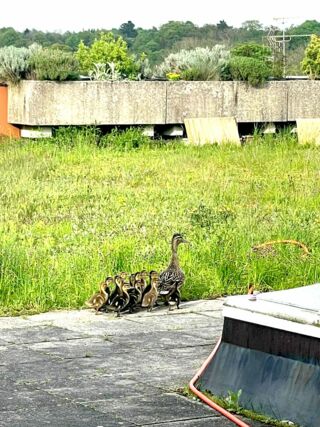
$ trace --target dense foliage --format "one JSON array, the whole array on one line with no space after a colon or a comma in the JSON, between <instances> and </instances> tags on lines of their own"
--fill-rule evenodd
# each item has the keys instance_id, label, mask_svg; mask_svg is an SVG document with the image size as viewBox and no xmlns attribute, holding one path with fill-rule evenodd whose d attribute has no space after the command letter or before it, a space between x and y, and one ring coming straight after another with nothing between
<instances>
[{"instance_id":1,"label":"dense foliage","mask_svg":"<svg viewBox=\"0 0 320 427\"><path fill-rule=\"evenodd\" d=\"M197 26L190 22L171 21L157 28L154 27L150 29L136 28L132 21L125 22L117 29L93 29L77 32L53 33L27 29L23 32L19 32L10 27L0 29L0 47L12 45L18 47L27 47L36 42L45 47L54 45L75 52L81 41L87 46L91 46L94 40L98 38L100 33L112 30L113 34L121 36L127 42L130 52L138 56L142 53L146 53L152 64L161 63L168 54L183 49L193 49L197 47L211 47L217 44L222 44L231 49L235 44L254 43L261 44L269 29L265 28L258 20L247 20L238 28L229 26L224 20L214 24L207 24L203 26ZM288 55L287 60L289 74L291 68L294 69L301 60L300 56L309 41L308 37L295 38L287 42ZM302 25L288 27L287 33L296 35L315 34L320 34L320 23L315 20L307 20ZM274 35L281 35L280 28L275 28ZM293 64L291 60L292 56L296 60Z\"/></svg>"},{"instance_id":2,"label":"dense foliage","mask_svg":"<svg viewBox=\"0 0 320 427\"><path fill-rule=\"evenodd\" d=\"M223 45L217 45L211 48L197 48L190 50L182 50L177 53L170 54L156 69L155 74L173 80L181 79L186 80L220 80L224 70L227 66L229 59L229 52Z\"/></svg>"},{"instance_id":3,"label":"dense foliage","mask_svg":"<svg viewBox=\"0 0 320 427\"><path fill-rule=\"evenodd\" d=\"M313 79L320 78L320 36L312 35L310 42L305 51L305 55L301 65L303 70L309 77Z\"/></svg>"},{"instance_id":4,"label":"dense foliage","mask_svg":"<svg viewBox=\"0 0 320 427\"><path fill-rule=\"evenodd\" d=\"M17 48L13 46L8 46L0 49L0 82L7 82L18 83L21 79L26 77L29 70L29 66L28 62L30 55L30 50L26 48Z\"/></svg>"},{"instance_id":5,"label":"dense foliage","mask_svg":"<svg viewBox=\"0 0 320 427\"><path fill-rule=\"evenodd\" d=\"M78 62L72 53L63 51L59 49L49 48L41 48L36 50L30 55L29 62L29 78L37 80L52 80L57 81L74 80L79 77L79 66Z\"/></svg>"},{"instance_id":6,"label":"dense foliage","mask_svg":"<svg viewBox=\"0 0 320 427\"><path fill-rule=\"evenodd\" d=\"M229 65L230 76L232 80L242 80L247 82L253 86L257 86L267 80L272 74L272 65L271 56L272 52L271 49L265 46L253 43L235 46L231 51L231 59Z\"/></svg>"},{"instance_id":7,"label":"dense foliage","mask_svg":"<svg viewBox=\"0 0 320 427\"><path fill-rule=\"evenodd\" d=\"M111 79L116 80L115 76L134 78L138 74L138 70L136 69L135 58L129 54L127 44L121 36L116 38L111 32L107 33L101 33L98 38L96 38L90 47L85 45L83 41L80 42L76 54L76 56L80 64L81 71L85 74L89 74L95 72L98 64L102 64L105 66L106 80L109 72Z\"/></svg>"},{"instance_id":8,"label":"dense foliage","mask_svg":"<svg viewBox=\"0 0 320 427\"><path fill-rule=\"evenodd\" d=\"M51 79L56 73L57 79L72 78L79 72L97 80L141 79L159 76L175 80L205 80L220 79L225 80L239 78L254 84L259 84L271 75L276 78L282 76L284 70L281 46L274 41L274 47L272 51L266 46L269 29L263 27L259 21L253 20L246 21L238 28L231 27L223 20L214 25L210 24L199 27L190 22L171 21L157 28L146 29L136 28L132 20L122 24L118 29L107 30L89 30L78 32L52 33L26 29L22 34L9 27L0 29L0 50L3 46L6 51L0 51L0 80L17 82L22 78L44 75ZM308 44L311 34L320 34L320 23L314 20L309 20L298 26L292 26L286 29L286 34L298 36L286 41L286 75L300 75L302 71L314 79L318 74L314 52L302 61L304 49ZM33 69L29 74L30 63L23 56L30 53L25 48L37 43L47 50L41 53L38 63L42 70L47 67L46 71L36 74ZM218 46L224 46L225 55L217 59L209 56L218 50ZM63 66L70 61L71 75L64 77ZM281 37L282 33L279 28L272 27L271 35ZM74 70L75 62L70 57L75 54L80 64L80 70ZM48 64L40 63L45 56L48 60ZM228 52L230 52L231 62L227 63ZM159 67L155 74L153 67L157 65ZM58 56L57 50L65 53ZM61 67L61 72L53 72ZM51 60L53 71L49 73L51 66Z\"/></svg>"}]
</instances>

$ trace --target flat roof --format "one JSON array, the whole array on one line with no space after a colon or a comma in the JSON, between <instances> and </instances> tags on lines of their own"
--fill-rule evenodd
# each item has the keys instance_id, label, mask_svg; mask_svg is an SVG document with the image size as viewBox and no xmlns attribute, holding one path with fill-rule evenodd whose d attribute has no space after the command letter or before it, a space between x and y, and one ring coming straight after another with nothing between
<instances>
[{"instance_id":1,"label":"flat roof","mask_svg":"<svg viewBox=\"0 0 320 427\"><path fill-rule=\"evenodd\" d=\"M227 317L289 331L301 334L320 338L320 284L315 284L291 289L258 294L257 293L255 301L251 295L244 295L228 297L225 302L223 308L223 315Z\"/></svg>"}]
</instances>

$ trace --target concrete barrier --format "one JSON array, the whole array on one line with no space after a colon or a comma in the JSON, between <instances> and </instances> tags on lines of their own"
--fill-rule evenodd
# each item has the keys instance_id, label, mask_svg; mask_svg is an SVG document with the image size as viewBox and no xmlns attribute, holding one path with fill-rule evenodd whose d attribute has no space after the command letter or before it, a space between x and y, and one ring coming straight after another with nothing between
<instances>
[{"instance_id":1,"label":"concrete barrier","mask_svg":"<svg viewBox=\"0 0 320 427\"><path fill-rule=\"evenodd\" d=\"M10 87L9 94L9 122L33 126L82 125L121 125L160 124L165 123L166 111L166 85L161 82L104 82L92 81L58 82L36 81L22 81L19 85Z\"/></svg>"},{"instance_id":2,"label":"concrete barrier","mask_svg":"<svg viewBox=\"0 0 320 427\"><path fill-rule=\"evenodd\" d=\"M135 82L131 81L109 82L82 81L66 82L22 81L19 85L9 87L9 96L8 119L9 123L31 126L86 125L146 125L183 124L186 118L235 117L237 122L280 122L293 121L297 118L313 118L320 117L320 81L271 81L260 87L254 88L242 82L187 82L147 81Z\"/></svg>"},{"instance_id":3,"label":"concrete barrier","mask_svg":"<svg viewBox=\"0 0 320 427\"><path fill-rule=\"evenodd\" d=\"M234 117L217 117L213 118L195 118L185 119L186 130L189 144L194 145L215 144L230 143L240 145L240 140L236 121Z\"/></svg>"},{"instance_id":4,"label":"concrete barrier","mask_svg":"<svg viewBox=\"0 0 320 427\"><path fill-rule=\"evenodd\" d=\"M316 119L297 119L297 126L298 142L302 144L313 144L320 145L320 118Z\"/></svg>"}]
</instances>

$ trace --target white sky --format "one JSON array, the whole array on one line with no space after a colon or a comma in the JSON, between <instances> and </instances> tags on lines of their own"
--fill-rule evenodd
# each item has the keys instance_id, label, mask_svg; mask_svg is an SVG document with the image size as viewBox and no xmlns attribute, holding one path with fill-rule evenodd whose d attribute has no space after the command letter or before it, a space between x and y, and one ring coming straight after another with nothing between
<instances>
[{"instance_id":1,"label":"white sky","mask_svg":"<svg viewBox=\"0 0 320 427\"><path fill-rule=\"evenodd\" d=\"M4 0L1 6L0 17L0 27L12 27L21 32L26 28L47 31L76 31L92 28L103 28L107 29L118 28L121 24L130 20L138 27L146 28L157 27L171 20L185 21L189 20L198 25L215 24L221 20L225 20L230 25L238 27L246 20L256 19L266 26L277 25L281 27L280 23L272 19L276 17L288 17L286 27L299 24L308 19L320 21L320 0L312 0L297 1L291 0L228 0L221 0L214 2L206 0L105 0Z\"/></svg>"}]
</instances>

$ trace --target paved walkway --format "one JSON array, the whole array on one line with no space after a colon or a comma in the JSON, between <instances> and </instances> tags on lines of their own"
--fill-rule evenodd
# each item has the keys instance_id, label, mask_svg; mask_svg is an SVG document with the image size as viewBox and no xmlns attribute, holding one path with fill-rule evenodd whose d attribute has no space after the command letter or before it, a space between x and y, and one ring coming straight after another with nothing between
<instances>
[{"instance_id":1,"label":"paved walkway","mask_svg":"<svg viewBox=\"0 0 320 427\"><path fill-rule=\"evenodd\" d=\"M152 313L144 312L123 315L120 319L111 314L97 315L89 310L52 312L33 316L13 318L0 318L0 427L22 427L65 426L72 427L155 426L230 427L234 425L200 402L184 397L177 392L179 388L186 386L211 351L221 332L222 326L221 312L222 300L183 303L181 309L168 312L167 308L157 308Z\"/></svg>"}]
</instances>

